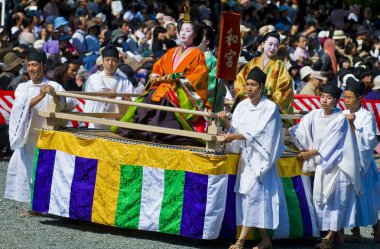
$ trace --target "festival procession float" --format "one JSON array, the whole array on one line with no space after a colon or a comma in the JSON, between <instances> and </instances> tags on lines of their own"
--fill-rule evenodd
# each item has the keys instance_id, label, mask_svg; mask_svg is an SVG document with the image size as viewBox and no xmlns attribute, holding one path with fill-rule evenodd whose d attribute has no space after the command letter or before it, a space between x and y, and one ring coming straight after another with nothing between
<instances>
[{"instance_id":1,"label":"festival procession float","mask_svg":"<svg viewBox=\"0 0 380 249\"><path fill-rule=\"evenodd\" d=\"M200 239L237 238L242 227L236 219L241 215L235 206L235 195L234 188L240 154L227 153L221 142L222 128L215 113L195 108L182 108L178 105L170 106L144 103L141 96L120 93L116 96L138 97L134 102L108 98L106 93L88 93L56 92L57 96L78 99L82 102L87 101L97 101L118 106L119 112L108 113L61 112L53 101L46 110L38 114L46 118L46 124L40 132L35 158L31 207L35 211L122 228L138 229L178 235ZM284 209L280 210L280 226L274 231L268 232L273 239L296 238L305 238L319 235L314 214L311 195L311 176L302 172L302 166L295 153L287 151L278 162L278 170L280 174L286 201ZM219 50L228 52L219 54L219 78L233 79L236 74L236 64L240 49L239 22L240 16L234 13L224 12ZM166 112L182 117L192 116L208 122L205 132L194 129L175 129L125 121L127 115L134 108L148 108L157 112ZM176 145L175 140L167 140L166 144L125 138L114 131L122 128L134 133L143 132L182 137L196 141L197 145ZM174 71L155 80L160 83L170 78L176 86L186 91L189 80L184 71ZM108 129L67 128L68 121L71 125L92 123L111 127L112 132ZM299 115L281 115L285 119L299 118ZM252 233L250 239L258 236L257 231ZM127 106L128 112L123 115Z\"/></svg>"},{"instance_id":2,"label":"festival procession float","mask_svg":"<svg viewBox=\"0 0 380 249\"><path fill-rule=\"evenodd\" d=\"M235 238L239 236L241 225L238 218L242 215L236 208L236 201L234 189L239 161L239 154L229 152L221 142L223 138L223 128L218 120L216 113L198 107L195 101L185 107L171 99L171 106L166 105L145 103L144 99L153 97L149 90L140 97L133 94L117 93L119 97L136 97L135 102L110 98L107 93L90 93L56 92L58 97L74 98L82 101L95 101L116 105L118 110L112 113L62 112L52 100L46 111L40 111L39 115L46 118L46 124L40 131L35 156L31 198L31 207L33 211L123 228L153 231L200 239ZM289 150L284 152L277 165L285 196L285 208L280 210L280 220L278 229L269 232L271 239L291 239L315 237L319 236L312 201L312 174L302 172L302 166L294 151ZM233 81L236 76L236 65L240 50L239 14L223 12L219 49L217 77ZM182 129L176 129L133 122L138 108L168 113L185 120ZM187 62L182 70L179 63L178 70L163 74L155 79L155 84L170 81L191 100L194 89L190 89L194 79L187 76ZM148 133L185 138L196 143L181 145L170 139L165 143L127 138L120 135L119 129L127 130L132 134ZM67 127L68 121L71 125L92 123L112 127L105 129L75 128ZM285 115L281 118L288 120L300 118L300 115ZM256 239L258 234L256 230L250 235L250 239ZM151 81L147 88L158 90ZM286 142L289 138L283 131L283 138ZM202 131L202 121L206 128ZM186 123L191 118L192 122Z\"/></svg>"}]
</instances>

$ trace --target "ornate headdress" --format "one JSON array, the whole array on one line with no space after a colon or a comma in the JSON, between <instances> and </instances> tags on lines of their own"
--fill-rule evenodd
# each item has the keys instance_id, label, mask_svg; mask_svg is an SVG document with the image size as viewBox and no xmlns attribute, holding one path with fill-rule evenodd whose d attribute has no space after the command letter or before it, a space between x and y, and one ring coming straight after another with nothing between
<instances>
[{"instance_id":1,"label":"ornate headdress","mask_svg":"<svg viewBox=\"0 0 380 249\"><path fill-rule=\"evenodd\" d=\"M184 6L184 15L183 19L185 23L190 23L191 21L190 11L190 7L188 7Z\"/></svg>"}]
</instances>

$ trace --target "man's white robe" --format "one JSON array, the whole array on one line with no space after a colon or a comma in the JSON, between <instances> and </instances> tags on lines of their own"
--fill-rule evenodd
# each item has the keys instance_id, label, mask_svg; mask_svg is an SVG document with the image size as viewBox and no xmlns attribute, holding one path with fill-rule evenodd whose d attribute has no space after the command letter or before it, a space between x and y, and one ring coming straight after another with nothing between
<instances>
[{"instance_id":1,"label":"man's white robe","mask_svg":"<svg viewBox=\"0 0 380 249\"><path fill-rule=\"evenodd\" d=\"M303 170L310 171L315 167L315 173L313 193L313 201L317 216L317 219L320 230L325 231L329 230L336 231L342 228L355 226L355 199L356 194L360 195L361 191L360 174L359 175L360 164L360 160L356 143L355 138L350 130L348 122L344 115L336 108L332 115L325 116L322 109L313 110L301 119L300 124L294 126L289 129L292 140L300 150L310 150L315 149L320 153L311 160Z\"/></svg>"},{"instance_id":2,"label":"man's white robe","mask_svg":"<svg viewBox=\"0 0 380 249\"><path fill-rule=\"evenodd\" d=\"M355 117L354 121L356 141L358 146L361 164L360 172L362 187L362 195L357 197L357 205L356 226L367 226L376 224L378 219L378 189L379 173L373 157L374 149L378 143L376 135L376 123L373 114L361 106L358 111L354 113ZM345 110L342 114L350 114L350 110Z\"/></svg>"},{"instance_id":3,"label":"man's white robe","mask_svg":"<svg viewBox=\"0 0 380 249\"><path fill-rule=\"evenodd\" d=\"M58 83L45 78L41 84L35 84L30 80L19 85L15 91L15 100L11 111L9 127L9 136L11 148L15 150L9 162L7 176L5 194L5 198L8 198L23 202L30 202L31 198L30 192L32 175L34 163L34 159L39 132L34 129L43 128L46 119L38 115L38 111L42 110L46 110L49 102L54 100L48 93L40 102L30 109L29 106L32 98L39 95L41 86L47 84L53 86L56 91L65 91L63 87ZM72 110L75 106L75 100L61 97L60 100L61 110Z\"/></svg>"},{"instance_id":4,"label":"man's white robe","mask_svg":"<svg viewBox=\"0 0 380 249\"><path fill-rule=\"evenodd\" d=\"M85 92L101 92L105 90L114 90L118 93L134 93L134 89L132 84L124 73L117 69L113 77L106 76L104 71L97 72L89 77L86 83ZM97 113L112 112L116 112L116 105L114 104L96 101L86 100L84 112L93 112ZM90 123L88 128L108 128L108 126L104 125ZM116 99L121 100L121 97L116 97Z\"/></svg>"},{"instance_id":5,"label":"man's white robe","mask_svg":"<svg viewBox=\"0 0 380 249\"><path fill-rule=\"evenodd\" d=\"M263 96L257 105L253 105L250 99L246 99L239 104L234 111L229 132L241 134L247 139L244 141L240 141L242 151L240 159L235 188L235 192L238 192L236 202L238 215L237 220L238 224L242 224L248 227L275 229L279 226L280 206L285 200L281 180L278 174L277 167L277 161L284 150L284 145L281 136L281 129L282 125L279 111L276 104L267 99Z\"/></svg>"}]
</instances>

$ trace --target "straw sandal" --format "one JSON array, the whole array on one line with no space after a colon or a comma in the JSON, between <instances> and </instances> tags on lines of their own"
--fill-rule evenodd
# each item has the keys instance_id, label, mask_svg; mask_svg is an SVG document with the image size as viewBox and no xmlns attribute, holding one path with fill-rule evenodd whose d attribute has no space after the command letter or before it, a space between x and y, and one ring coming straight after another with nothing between
<instances>
[{"instance_id":1,"label":"straw sandal","mask_svg":"<svg viewBox=\"0 0 380 249\"><path fill-rule=\"evenodd\" d=\"M334 248L334 244L333 241L326 239L321 239L323 240L314 247L316 249L332 249Z\"/></svg>"},{"instance_id":2,"label":"straw sandal","mask_svg":"<svg viewBox=\"0 0 380 249\"><path fill-rule=\"evenodd\" d=\"M273 247L270 241L269 242L268 244L261 245L260 246L261 242L256 246L252 248L254 249L272 249Z\"/></svg>"},{"instance_id":3,"label":"straw sandal","mask_svg":"<svg viewBox=\"0 0 380 249\"><path fill-rule=\"evenodd\" d=\"M28 211L21 213L20 216L23 217L38 216L42 216L43 214L43 213L31 210L28 210Z\"/></svg>"},{"instance_id":4,"label":"straw sandal","mask_svg":"<svg viewBox=\"0 0 380 249\"><path fill-rule=\"evenodd\" d=\"M238 239L235 244L230 246L229 249L242 249L244 246L244 242L246 241L242 239Z\"/></svg>"}]
</instances>

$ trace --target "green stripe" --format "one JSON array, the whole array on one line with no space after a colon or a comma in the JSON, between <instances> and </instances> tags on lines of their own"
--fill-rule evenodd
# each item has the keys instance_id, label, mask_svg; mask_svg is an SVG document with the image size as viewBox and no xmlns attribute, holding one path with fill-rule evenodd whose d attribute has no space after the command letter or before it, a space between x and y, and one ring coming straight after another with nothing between
<instances>
[{"instance_id":1,"label":"green stripe","mask_svg":"<svg viewBox=\"0 0 380 249\"><path fill-rule=\"evenodd\" d=\"M182 214L183 195L185 179L185 171L165 170L165 175L164 182L165 180L164 193L161 208L159 222L159 231L161 232L173 234L180 234L180 229Z\"/></svg>"},{"instance_id":2,"label":"green stripe","mask_svg":"<svg viewBox=\"0 0 380 249\"><path fill-rule=\"evenodd\" d=\"M39 154L39 150L37 147L36 150L34 160L34 164L32 177L32 181L31 196L30 209L33 210L33 203L34 189L35 177L38 160Z\"/></svg>"},{"instance_id":3,"label":"green stripe","mask_svg":"<svg viewBox=\"0 0 380 249\"><path fill-rule=\"evenodd\" d=\"M259 230L256 228L254 228L253 231L253 240L259 240L261 236L260 235ZM274 230L270 229L265 230L267 231L267 234L270 239L272 239L274 234Z\"/></svg>"},{"instance_id":4,"label":"green stripe","mask_svg":"<svg viewBox=\"0 0 380 249\"><path fill-rule=\"evenodd\" d=\"M139 223L140 210L141 198L142 185L143 171L143 167L126 165L121 165L120 171L120 186L117 206L115 218L115 226L118 227L127 228L138 229Z\"/></svg>"},{"instance_id":5,"label":"green stripe","mask_svg":"<svg viewBox=\"0 0 380 249\"><path fill-rule=\"evenodd\" d=\"M302 216L299 203L291 178L287 177L283 177L281 178L282 182L284 191L287 204L288 213L289 221L289 239L297 238L301 238L303 235L303 229Z\"/></svg>"}]
</instances>

